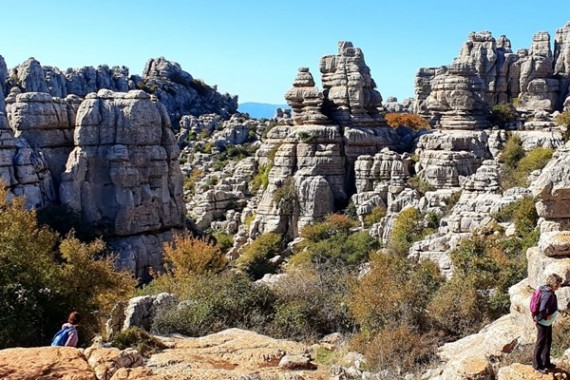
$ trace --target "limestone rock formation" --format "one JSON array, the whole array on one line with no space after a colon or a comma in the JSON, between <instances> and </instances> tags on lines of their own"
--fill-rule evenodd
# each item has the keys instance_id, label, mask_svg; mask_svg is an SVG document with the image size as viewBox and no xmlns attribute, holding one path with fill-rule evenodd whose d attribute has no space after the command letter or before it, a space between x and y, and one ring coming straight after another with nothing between
<instances>
[{"instance_id":1,"label":"limestone rock formation","mask_svg":"<svg viewBox=\"0 0 570 380\"><path fill-rule=\"evenodd\" d=\"M546 32L539 32L534 35L529 49L520 49L514 53L509 39L504 35L496 39L487 31L470 33L458 56L451 65L437 68L422 68L417 72L415 81L416 91L415 111L427 114L442 114L441 126L453 128L460 123L460 116L475 117L469 113L477 109L479 119L481 115L476 104L481 103L488 108L494 105L507 103L517 98L515 105L519 111L528 113L561 110L564 102L568 95L570 79L569 60L569 47L570 24L556 30L554 42L554 52L552 52L550 34ZM451 96L453 103L447 100L446 92L456 90L460 95L456 98ZM450 126L446 119L451 111L456 111Z\"/></svg>"},{"instance_id":2,"label":"limestone rock formation","mask_svg":"<svg viewBox=\"0 0 570 380\"><path fill-rule=\"evenodd\" d=\"M251 332L238 329L229 329L218 333L198 338L187 338L173 337L162 341L166 344L174 347L166 350L152 356L146 364L156 374L174 377L178 376L187 377L198 380L220 379L244 379L275 378L315 380L328 378L326 369L320 363L311 369L303 369L289 370L278 366L285 353L291 357L300 356L308 352L313 358L317 346L308 347L302 343L279 339L275 339Z\"/></svg>"},{"instance_id":3,"label":"limestone rock formation","mask_svg":"<svg viewBox=\"0 0 570 380\"><path fill-rule=\"evenodd\" d=\"M340 41L338 45L338 54L322 57L320 64L320 70L322 74L323 92L326 101L325 106L326 112L334 123L343 127L348 126L376 126L382 123L378 108L381 106L382 98L379 92L375 90L376 84L370 74L370 70L366 64L361 49L357 48L350 42Z\"/></svg>"},{"instance_id":4,"label":"limestone rock formation","mask_svg":"<svg viewBox=\"0 0 570 380\"><path fill-rule=\"evenodd\" d=\"M5 108L5 99L4 99L8 91L7 90L6 82L8 73L8 70L4 59L0 54L0 112L4 112Z\"/></svg>"},{"instance_id":5,"label":"limestone rock formation","mask_svg":"<svg viewBox=\"0 0 570 380\"><path fill-rule=\"evenodd\" d=\"M459 130L442 132L437 131L419 136L416 147L416 153L418 160L416 167L416 174L436 189L455 187L460 186L464 178L475 173L483 160L491 158L491 154L488 149L488 134L484 131L466 131Z\"/></svg>"},{"instance_id":6,"label":"limestone rock formation","mask_svg":"<svg viewBox=\"0 0 570 380\"><path fill-rule=\"evenodd\" d=\"M182 199L182 178L177 160L179 151L170 128L170 120L164 107L156 99L141 91L131 91L127 93L116 93L106 90L88 96L78 109L74 139L75 147L68 159L60 188L60 196L62 203L81 213L84 221L105 231L113 246L119 250L119 264L135 271L141 276L148 265L158 270L161 263L161 239L168 238L171 230L184 226L184 205Z\"/></svg>"},{"instance_id":7,"label":"limestone rock formation","mask_svg":"<svg viewBox=\"0 0 570 380\"><path fill-rule=\"evenodd\" d=\"M15 138L12 130L9 126L6 116L0 112L0 179L5 187L9 189L9 195L24 197L26 207L31 208L41 208L56 200L56 193L54 187L53 181L48 164L42 155L34 150L24 138Z\"/></svg>"},{"instance_id":8,"label":"limestone rock formation","mask_svg":"<svg viewBox=\"0 0 570 380\"><path fill-rule=\"evenodd\" d=\"M479 74L484 84L484 99L489 104L497 104L507 102L509 97L508 78L507 78L509 66L516 58L512 52L510 40L504 35L500 36L497 41L489 31L476 33L474 32L469 34L468 39L464 44L459 55L454 62L464 64L474 69L475 72Z\"/></svg>"},{"instance_id":9,"label":"limestone rock formation","mask_svg":"<svg viewBox=\"0 0 570 380\"><path fill-rule=\"evenodd\" d=\"M300 67L292 89L286 91L285 98L293 113L293 120L295 125L312 124L325 124L329 121L326 116L322 114L321 110L323 103L323 94L317 89L312 75L307 67Z\"/></svg>"},{"instance_id":10,"label":"limestone rock formation","mask_svg":"<svg viewBox=\"0 0 570 380\"><path fill-rule=\"evenodd\" d=\"M443 129L461 129L466 130L481 129L489 126L487 118L488 106L485 100L486 89L484 81L476 72L471 65L461 62L457 62L453 64L443 73L434 77L431 82L431 91L425 102L425 108L430 113L440 115L440 119L437 124Z\"/></svg>"},{"instance_id":11,"label":"limestone rock formation","mask_svg":"<svg viewBox=\"0 0 570 380\"><path fill-rule=\"evenodd\" d=\"M77 96L71 95L64 99L58 98L52 98L48 93L28 92L19 94L12 92L7 99L7 114L9 125L14 131L16 137L23 137L37 153L42 155L46 160L54 181L56 188L59 186L61 173L64 171L67 158L73 147L73 137L76 113L81 101Z\"/></svg>"},{"instance_id":12,"label":"limestone rock formation","mask_svg":"<svg viewBox=\"0 0 570 380\"><path fill-rule=\"evenodd\" d=\"M216 113L225 118L238 111L237 97L218 93L216 87L211 87L199 80L195 79L188 73L181 69L178 63L169 61L162 57L149 59L144 68L142 77L137 86L154 93L165 106L172 121L177 122L184 115L192 114L196 116L207 113Z\"/></svg>"},{"instance_id":13,"label":"limestone rock formation","mask_svg":"<svg viewBox=\"0 0 570 380\"><path fill-rule=\"evenodd\" d=\"M511 304L510 313L486 327L479 333L445 345L440 349L440 356L447 362L442 371L442 376L435 379L444 379L443 374L449 373L459 376L455 368L457 363L467 358L483 360L506 353L516 345L533 343L535 338L535 331L528 308L529 300L534 289L544 283L546 276L554 272L567 281L570 277L570 240L567 235L570 224L570 215L566 210L570 185L567 180L568 175L567 161L570 156L570 148L566 146L557 150L553 158L531 185L530 189L537 200L536 207L541 220L540 227L541 235L538 247L527 249L528 277L509 289ZM499 378L526 378L524 373L530 373L530 367L520 366L512 366L499 371ZM570 288L561 288L557 293L559 301L559 311L563 312L570 308Z\"/></svg>"}]
</instances>

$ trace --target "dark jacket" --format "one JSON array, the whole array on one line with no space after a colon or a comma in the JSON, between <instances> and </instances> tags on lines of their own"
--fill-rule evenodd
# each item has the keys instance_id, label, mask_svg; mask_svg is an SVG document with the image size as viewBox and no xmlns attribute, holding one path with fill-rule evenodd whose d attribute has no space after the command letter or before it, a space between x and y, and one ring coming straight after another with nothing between
<instances>
[{"instance_id":1,"label":"dark jacket","mask_svg":"<svg viewBox=\"0 0 570 380\"><path fill-rule=\"evenodd\" d=\"M555 313L558 309L557 298L553 290L547 285L542 285L539 289L541 293L540 301L539 310L535 318L535 321L539 321L543 319L547 319L547 317Z\"/></svg>"}]
</instances>

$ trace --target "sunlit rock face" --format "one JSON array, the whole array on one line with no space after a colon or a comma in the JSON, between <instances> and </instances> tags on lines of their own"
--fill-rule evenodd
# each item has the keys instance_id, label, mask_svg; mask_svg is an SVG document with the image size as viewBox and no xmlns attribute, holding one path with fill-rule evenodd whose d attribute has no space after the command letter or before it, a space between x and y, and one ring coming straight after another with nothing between
<instances>
[{"instance_id":1,"label":"sunlit rock face","mask_svg":"<svg viewBox=\"0 0 570 380\"><path fill-rule=\"evenodd\" d=\"M8 191L8 197L10 198L14 196L23 197L26 208L43 208L56 200L56 194L48 164L42 155L35 151L23 137L15 137L13 131L9 126L7 119L4 113L0 113L0 179L1 183Z\"/></svg>"},{"instance_id":2,"label":"sunlit rock face","mask_svg":"<svg viewBox=\"0 0 570 380\"><path fill-rule=\"evenodd\" d=\"M164 107L158 101L142 91L131 91L127 93L116 93L102 89L96 94L90 94L78 109L74 137L74 148L67 161L66 169L61 178L60 195L62 203L81 213L84 221L104 231L119 252L119 262L121 266L140 272L149 265L158 269L161 264L162 241L171 238L171 231L184 225L184 204L182 200L182 178L179 165L177 161L179 150L170 127L170 120Z\"/></svg>"},{"instance_id":3,"label":"sunlit rock face","mask_svg":"<svg viewBox=\"0 0 570 380\"><path fill-rule=\"evenodd\" d=\"M65 169L65 164L69 154L73 148L73 138L76 113L81 101L77 96L71 95L64 99L55 97L45 93L34 92L20 93L14 91L6 98L7 105L6 109L9 125L14 130L15 136L24 138L37 153L42 155L46 160L54 181L56 188L59 186L61 174Z\"/></svg>"},{"instance_id":4,"label":"sunlit rock face","mask_svg":"<svg viewBox=\"0 0 570 380\"><path fill-rule=\"evenodd\" d=\"M570 75L570 22L556 31L554 41L554 52L551 48L551 35L546 32L535 33L528 48L513 51L510 40L503 34L497 39L488 31L470 33L452 64L445 66L419 69L415 78L416 96L414 107L416 112L433 115L442 114L441 128L469 129L459 126L460 116L469 119L477 116L478 107L473 108L473 96L480 93L480 98L488 108L494 105L508 103L516 99L515 105L519 111L527 113L562 111L569 93ZM446 94L458 94L457 100L453 102L448 101ZM453 118L448 118L454 112Z\"/></svg>"}]
</instances>

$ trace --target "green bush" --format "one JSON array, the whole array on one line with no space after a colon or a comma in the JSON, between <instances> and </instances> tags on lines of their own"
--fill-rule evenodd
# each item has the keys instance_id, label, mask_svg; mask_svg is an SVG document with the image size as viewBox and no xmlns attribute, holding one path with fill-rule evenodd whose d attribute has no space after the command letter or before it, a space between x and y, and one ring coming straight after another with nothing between
<instances>
[{"instance_id":1,"label":"green bush","mask_svg":"<svg viewBox=\"0 0 570 380\"><path fill-rule=\"evenodd\" d=\"M351 228L355 227L357 223L345 215L337 214L330 214L325 219L325 221L305 226L301 231L301 235L304 239L297 247L295 253L288 263L293 266L329 265L338 266L355 265L361 263L367 259L370 252L380 247L378 241L370 237L368 233L364 231L358 232L352 232Z\"/></svg>"},{"instance_id":2,"label":"green bush","mask_svg":"<svg viewBox=\"0 0 570 380\"><path fill-rule=\"evenodd\" d=\"M273 201L277 204L279 209L281 213L287 215L291 215L293 212L297 203L297 190L295 185L295 181L293 177L287 177L284 181L282 185L275 190L273 194Z\"/></svg>"},{"instance_id":3,"label":"green bush","mask_svg":"<svg viewBox=\"0 0 570 380\"><path fill-rule=\"evenodd\" d=\"M511 134L507 140L501 152L500 158L501 162L505 164L509 169L515 169L519 161L524 157L525 153L524 149L522 147L522 142L519 136L515 134Z\"/></svg>"},{"instance_id":4,"label":"green bush","mask_svg":"<svg viewBox=\"0 0 570 380\"><path fill-rule=\"evenodd\" d=\"M179 333L190 336L201 336L221 331L228 328L261 329L271 321L275 297L267 287L254 285L246 275L237 272L229 271L214 275L213 274L195 275L188 279L185 290L186 307L176 307L157 316L153 322L152 331L159 333Z\"/></svg>"},{"instance_id":5,"label":"green bush","mask_svg":"<svg viewBox=\"0 0 570 380\"><path fill-rule=\"evenodd\" d=\"M492 106L491 111L491 122L498 125L498 126L503 128L509 123L518 119L518 115L515 108L512 104L506 103L502 103L497 105Z\"/></svg>"},{"instance_id":6,"label":"green bush","mask_svg":"<svg viewBox=\"0 0 570 380\"><path fill-rule=\"evenodd\" d=\"M267 260L279 254L281 249L281 235L273 233L267 233L261 235L250 244L244 247L242 252L236 263L237 267L244 271L254 279L258 279L267 273L274 273L277 268Z\"/></svg>"},{"instance_id":7,"label":"green bush","mask_svg":"<svg viewBox=\"0 0 570 380\"><path fill-rule=\"evenodd\" d=\"M233 247L233 236L222 230L217 230L212 233L212 237L215 239L216 245L220 247L220 250L224 253L228 251L229 249Z\"/></svg>"},{"instance_id":8,"label":"green bush","mask_svg":"<svg viewBox=\"0 0 570 380\"><path fill-rule=\"evenodd\" d=\"M528 177L531 172L544 168L551 158L553 154L553 149L538 147L525 154L520 139L515 135L508 139L501 156L501 159L504 164L501 175L501 185L505 189L517 186L520 187L528 187Z\"/></svg>"},{"instance_id":9,"label":"green bush","mask_svg":"<svg viewBox=\"0 0 570 380\"><path fill-rule=\"evenodd\" d=\"M114 335L111 341L112 345L122 350L129 348L134 348L143 356L147 358L156 353L166 348L166 346L159 340L153 337L143 330L137 327L131 327L127 329L119 332Z\"/></svg>"},{"instance_id":10,"label":"green bush","mask_svg":"<svg viewBox=\"0 0 570 380\"><path fill-rule=\"evenodd\" d=\"M370 213L364 216L364 225L366 226L370 226L376 223L379 223L386 215L386 208L377 206L372 209Z\"/></svg>"},{"instance_id":11,"label":"green bush","mask_svg":"<svg viewBox=\"0 0 570 380\"><path fill-rule=\"evenodd\" d=\"M279 338L296 339L307 341L314 340L333 332L350 332L355 326L346 306L346 301L349 289L349 285L354 277L354 273L346 269L330 266L318 268L297 269L287 272L286 277L280 280L279 285L274 290L276 297L276 308L274 318L266 333Z\"/></svg>"},{"instance_id":12,"label":"green bush","mask_svg":"<svg viewBox=\"0 0 570 380\"><path fill-rule=\"evenodd\" d=\"M423 194L427 192L435 190L434 189L434 188L430 183L418 176L413 176L415 177L410 177L408 180L408 185L412 188L418 191Z\"/></svg>"},{"instance_id":13,"label":"green bush","mask_svg":"<svg viewBox=\"0 0 570 380\"><path fill-rule=\"evenodd\" d=\"M531 233L536 228L538 220L538 216L535 205L534 199L530 196L526 196L504 207L492 216L499 222L514 222L518 236L523 237Z\"/></svg>"},{"instance_id":14,"label":"green bush","mask_svg":"<svg viewBox=\"0 0 570 380\"><path fill-rule=\"evenodd\" d=\"M0 326L0 348L19 346L35 346L47 344L73 309L79 311L84 318L80 332L80 344L90 339L99 328L100 319L96 316L106 317L114 303L118 300L128 297L134 288L135 283L129 274L122 272L114 272L111 260L96 260L104 254L104 244L99 239L87 244L70 235L63 239L56 233L45 226L38 224L35 211L25 209L22 198L16 198L9 202L6 198L8 192L0 185Z\"/></svg>"},{"instance_id":15,"label":"green bush","mask_svg":"<svg viewBox=\"0 0 570 380\"><path fill-rule=\"evenodd\" d=\"M415 208L409 208L402 210L395 220L388 240L387 247L390 252L399 256L406 256L413 243L421 239L428 234L433 233L433 229L425 228L423 215Z\"/></svg>"}]
</instances>

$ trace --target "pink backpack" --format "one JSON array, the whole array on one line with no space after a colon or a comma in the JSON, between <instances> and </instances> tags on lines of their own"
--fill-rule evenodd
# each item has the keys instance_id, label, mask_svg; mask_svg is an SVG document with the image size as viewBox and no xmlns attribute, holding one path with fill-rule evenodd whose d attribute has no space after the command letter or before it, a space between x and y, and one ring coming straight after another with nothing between
<instances>
[{"instance_id":1,"label":"pink backpack","mask_svg":"<svg viewBox=\"0 0 570 380\"><path fill-rule=\"evenodd\" d=\"M539 288L537 288L533 293L531 297L530 302L529 308L532 315L533 316L537 315L539 311L540 305L541 292Z\"/></svg>"}]
</instances>

